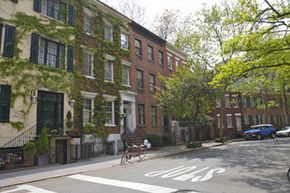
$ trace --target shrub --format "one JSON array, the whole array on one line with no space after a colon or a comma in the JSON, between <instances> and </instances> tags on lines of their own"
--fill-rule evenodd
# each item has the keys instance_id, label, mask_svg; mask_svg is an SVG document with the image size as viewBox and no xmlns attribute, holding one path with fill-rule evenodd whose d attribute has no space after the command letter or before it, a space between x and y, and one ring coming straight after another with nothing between
<instances>
[{"instance_id":1,"label":"shrub","mask_svg":"<svg viewBox=\"0 0 290 193\"><path fill-rule=\"evenodd\" d=\"M221 138L217 138L216 137L215 142L220 143L226 142L227 140L227 138L225 137Z\"/></svg>"},{"instance_id":2,"label":"shrub","mask_svg":"<svg viewBox=\"0 0 290 193\"><path fill-rule=\"evenodd\" d=\"M26 156L34 155L35 154L37 150L35 142L29 141L31 142L29 142L26 144L25 145L23 148L24 154Z\"/></svg>"},{"instance_id":3,"label":"shrub","mask_svg":"<svg viewBox=\"0 0 290 193\"><path fill-rule=\"evenodd\" d=\"M147 138L147 139L149 142L150 144L151 142L152 147L159 147L163 145L161 136L153 134L152 135L148 135Z\"/></svg>"},{"instance_id":4,"label":"shrub","mask_svg":"<svg viewBox=\"0 0 290 193\"><path fill-rule=\"evenodd\" d=\"M202 147L202 143L199 141L191 141L190 143L185 146L188 148L197 148Z\"/></svg>"}]
</instances>

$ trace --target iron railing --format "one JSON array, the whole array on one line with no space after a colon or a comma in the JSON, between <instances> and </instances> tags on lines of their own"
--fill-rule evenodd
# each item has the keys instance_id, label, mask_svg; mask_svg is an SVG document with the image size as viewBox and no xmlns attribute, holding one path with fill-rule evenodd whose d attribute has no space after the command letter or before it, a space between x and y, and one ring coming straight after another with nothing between
<instances>
[{"instance_id":1,"label":"iron railing","mask_svg":"<svg viewBox=\"0 0 290 193\"><path fill-rule=\"evenodd\" d=\"M21 133L13 139L8 142L0 147L1 148L17 147L21 147L23 146L30 141L34 141L36 136L36 131L37 125L35 125L27 129L23 132Z\"/></svg>"}]
</instances>

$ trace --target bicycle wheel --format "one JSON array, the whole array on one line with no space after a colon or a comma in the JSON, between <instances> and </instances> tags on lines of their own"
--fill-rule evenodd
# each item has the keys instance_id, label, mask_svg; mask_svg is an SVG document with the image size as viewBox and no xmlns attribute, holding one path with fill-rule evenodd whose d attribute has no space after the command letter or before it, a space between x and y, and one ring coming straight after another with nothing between
<instances>
[{"instance_id":1,"label":"bicycle wheel","mask_svg":"<svg viewBox=\"0 0 290 193\"><path fill-rule=\"evenodd\" d=\"M289 167L287 174L288 181L290 182L290 169Z\"/></svg>"},{"instance_id":2,"label":"bicycle wheel","mask_svg":"<svg viewBox=\"0 0 290 193\"><path fill-rule=\"evenodd\" d=\"M128 157L127 152L124 152L121 159L121 165L125 165L128 160Z\"/></svg>"},{"instance_id":3,"label":"bicycle wheel","mask_svg":"<svg viewBox=\"0 0 290 193\"><path fill-rule=\"evenodd\" d=\"M145 148L141 148L141 150L139 151L141 151L139 155L139 157L141 160L145 159L147 151L147 149Z\"/></svg>"}]
</instances>

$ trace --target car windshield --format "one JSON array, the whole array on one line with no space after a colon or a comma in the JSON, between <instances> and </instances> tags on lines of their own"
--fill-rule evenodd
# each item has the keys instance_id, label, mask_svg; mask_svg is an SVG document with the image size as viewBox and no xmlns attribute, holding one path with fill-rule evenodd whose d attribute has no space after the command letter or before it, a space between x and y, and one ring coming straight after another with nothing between
<instances>
[{"instance_id":1,"label":"car windshield","mask_svg":"<svg viewBox=\"0 0 290 193\"><path fill-rule=\"evenodd\" d=\"M280 130L284 131L282 130L288 130L289 128L290 127L285 127Z\"/></svg>"},{"instance_id":2,"label":"car windshield","mask_svg":"<svg viewBox=\"0 0 290 193\"><path fill-rule=\"evenodd\" d=\"M259 127L251 127L250 130L261 130L261 128Z\"/></svg>"}]
</instances>

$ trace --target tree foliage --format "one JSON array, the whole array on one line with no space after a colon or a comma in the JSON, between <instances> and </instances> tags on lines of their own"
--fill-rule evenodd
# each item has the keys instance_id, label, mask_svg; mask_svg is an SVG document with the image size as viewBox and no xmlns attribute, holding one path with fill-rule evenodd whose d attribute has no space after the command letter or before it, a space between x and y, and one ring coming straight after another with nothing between
<instances>
[{"instance_id":1,"label":"tree foliage","mask_svg":"<svg viewBox=\"0 0 290 193\"><path fill-rule=\"evenodd\" d=\"M199 124L204 124L208 121L207 116L211 110L211 106L214 99L214 95L215 91L208 83L212 80L212 71L201 68L198 64L189 65L181 66L173 76L169 78L167 77L161 77L165 84L165 89L158 94L158 98L162 107L166 109L166 110L170 115L175 117L179 120L188 120L190 128L193 129L193 132L191 137L194 136L196 126Z\"/></svg>"}]
</instances>

